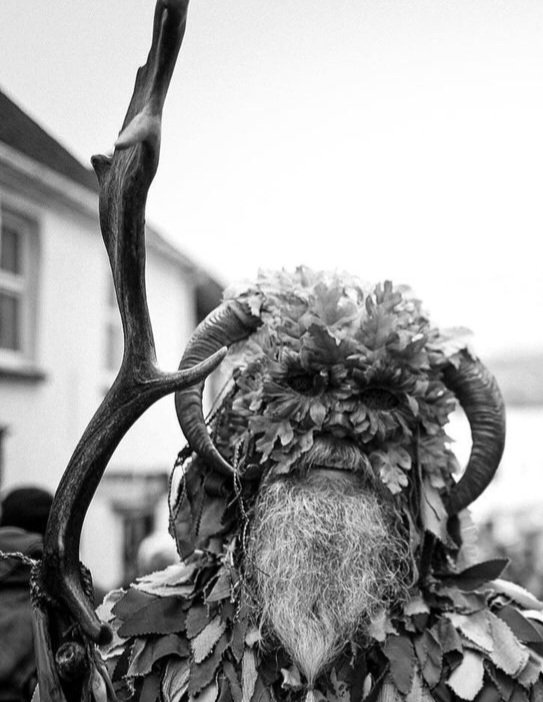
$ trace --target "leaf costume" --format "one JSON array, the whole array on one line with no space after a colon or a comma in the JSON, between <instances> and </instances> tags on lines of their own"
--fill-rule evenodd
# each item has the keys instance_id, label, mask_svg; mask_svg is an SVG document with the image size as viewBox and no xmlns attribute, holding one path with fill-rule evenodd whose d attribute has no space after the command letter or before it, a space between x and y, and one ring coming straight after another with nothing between
<instances>
[{"instance_id":1,"label":"leaf costume","mask_svg":"<svg viewBox=\"0 0 543 702\"><path fill-rule=\"evenodd\" d=\"M468 512L449 508L458 468L445 428L457 401L452 388L463 386L447 381L447 372L475 358L466 343L466 330L441 331L431 325L421 306L407 291L388 282L370 289L348 275L316 273L302 267L294 273L262 273L255 284L225 294L259 321L250 335L230 346L231 378L208 422L211 437L222 457L236 469L234 477L217 471L190 447L180 453L172 479L171 528L182 562L140 579L129 590L110 593L100 608L100 616L114 627L116 637L103 653L119 698L141 702L199 700L206 702L328 701L333 702L419 702L464 700L530 702L543 701L543 605L523 589L500 579L505 561L476 562ZM363 470L379 481L400 514L408 536L414 573L408 599L380 612L344 646L340 655L310 686L281 644L264 641L244 583L244 546L261 480L293 472L323 432L363 448Z\"/></svg>"}]
</instances>

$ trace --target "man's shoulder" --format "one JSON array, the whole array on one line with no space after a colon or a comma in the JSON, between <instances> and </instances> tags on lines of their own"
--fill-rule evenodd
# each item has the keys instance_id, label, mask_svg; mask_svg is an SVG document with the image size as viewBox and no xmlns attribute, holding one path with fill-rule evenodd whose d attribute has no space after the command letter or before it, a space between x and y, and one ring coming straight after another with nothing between
<instances>
[{"instance_id":1,"label":"man's shoulder","mask_svg":"<svg viewBox=\"0 0 543 702\"><path fill-rule=\"evenodd\" d=\"M12 526L0 526L0 550L6 553L19 552L32 557L39 557L43 549L43 540L42 536L36 533L27 531L21 528Z\"/></svg>"},{"instance_id":2,"label":"man's shoulder","mask_svg":"<svg viewBox=\"0 0 543 702\"><path fill-rule=\"evenodd\" d=\"M30 569L20 556L35 559L39 559L43 552L43 538L38 534L26 531L17 527L5 526L0 528L0 583L13 582L27 582L30 574ZM11 558L8 554L14 554Z\"/></svg>"}]
</instances>

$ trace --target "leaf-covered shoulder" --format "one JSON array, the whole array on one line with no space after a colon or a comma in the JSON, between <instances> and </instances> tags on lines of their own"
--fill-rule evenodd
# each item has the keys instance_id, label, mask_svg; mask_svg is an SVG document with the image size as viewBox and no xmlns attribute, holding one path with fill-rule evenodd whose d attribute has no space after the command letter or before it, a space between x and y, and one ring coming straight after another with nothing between
<instances>
[{"instance_id":1,"label":"leaf-covered shoulder","mask_svg":"<svg viewBox=\"0 0 543 702\"><path fill-rule=\"evenodd\" d=\"M256 688L257 678L251 683L250 662L256 661L255 654L248 653L249 647L254 646L257 640L253 635L251 639L247 618L237 599L238 584L229 548L219 557L212 553L202 553L190 564L180 563L140 579L126 590L119 590L109 594L99 609L99 616L110 624L114 632L113 642L101 651L119 698L133 702L182 702L190 698L205 702L239 702L236 692L242 690L244 677Z\"/></svg>"},{"instance_id":2,"label":"leaf-covered shoulder","mask_svg":"<svg viewBox=\"0 0 543 702\"><path fill-rule=\"evenodd\" d=\"M501 560L494 560L472 566L459 573L433 574L422 589L415 592L399 614L392 616L384 611L373 620L370 632L388 662L388 672L378 699L382 702L386 700L405 700L409 702L435 700L453 702L457 700L533 702L543 700L543 605L527 591L498 577L506 564Z\"/></svg>"}]
</instances>

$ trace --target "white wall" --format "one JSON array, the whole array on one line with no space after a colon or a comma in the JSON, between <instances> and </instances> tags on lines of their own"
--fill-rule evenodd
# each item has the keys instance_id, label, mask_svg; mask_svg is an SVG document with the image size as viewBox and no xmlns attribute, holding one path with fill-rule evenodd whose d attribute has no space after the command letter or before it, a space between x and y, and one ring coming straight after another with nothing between
<instances>
[{"instance_id":1,"label":"white wall","mask_svg":"<svg viewBox=\"0 0 543 702\"><path fill-rule=\"evenodd\" d=\"M159 366L166 371L177 371L183 349L195 323L195 308L193 298L193 286L190 280L181 278L178 266L169 263L151 251L148 255L147 266L147 292L149 308L154 331ZM179 450L185 442L176 419L173 396L168 396L155 404L137 421L124 438L112 459L111 466L115 469L129 468L147 470L154 467L169 471Z\"/></svg>"},{"instance_id":2,"label":"white wall","mask_svg":"<svg viewBox=\"0 0 543 702\"><path fill-rule=\"evenodd\" d=\"M150 313L153 326L159 366L166 371L176 371L187 339L195 323L195 311L192 282L186 278L181 278L178 266L167 262L161 257L151 251L148 255L147 268L147 291ZM169 396L157 402L134 424L122 441L111 460L108 471L170 472L178 452L185 442L176 419L173 396ZM82 559L91 568L96 583L107 589L118 585L122 575L120 565L122 549L122 535L120 517L113 514L108 506L110 497L104 490L99 489L89 511L83 533L82 546ZM166 498L156 506L156 528L167 530L166 503Z\"/></svg>"},{"instance_id":3,"label":"white wall","mask_svg":"<svg viewBox=\"0 0 543 702\"><path fill-rule=\"evenodd\" d=\"M5 470L3 487L22 482L33 482L53 489L58 482L88 415L92 412L96 404L95 380L97 376L100 309L97 293L103 263L100 241L93 223L83 217L76 217L63 210L51 211L33 207L32 214L38 218L41 252L38 303L38 331L35 364L46 376L45 381L31 382L3 379L0 422L10 428L5 444Z\"/></svg>"},{"instance_id":4,"label":"white wall","mask_svg":"<svg viewBox=\"0 0 543 702\"><path fill-rule=\"evenodd\" d=\"M36 366L45 373L45 381L32 382L6 378L0 380L0 426L9 426L9 432L4 443L4 472L1 488L7 490L21 484L35 484L55 490L78 440L104 395L105 389L113 378L104 372L106 306L110 271L97 220L71 212L62 206L46 205L38 199L19 197L16 202L38 222L40 239L40 266ZM147 292L159 363L164 370L176 371L186 341L195 323L194 289L189 273L184 273L178 264L151 250L147 258ZM169 472L184 441L176 420L173 397L169 396L157 403L141 417L120 444L107 471ZM88 513L82 537L82 559L93 571L96 583L110 588L119 582L122 545L121 521L111 508L109 495L99 489ZM165 528L164 502L157 509L157 521Z\"/></svg>"}]
</instances>

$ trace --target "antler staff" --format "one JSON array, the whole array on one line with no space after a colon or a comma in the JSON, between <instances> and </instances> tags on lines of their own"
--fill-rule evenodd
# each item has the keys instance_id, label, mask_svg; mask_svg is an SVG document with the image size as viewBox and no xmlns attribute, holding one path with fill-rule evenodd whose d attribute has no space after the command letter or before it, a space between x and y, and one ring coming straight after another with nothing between
<instances>
[{"instance_id":1,"label":"antler staff","mask_svg":"<svg viewBox=\"0 0 543 702\"><path fill-rule=\"evenodd\" d=\"M157 0L151 49L146 64L138 70L133 95L112 157L96 156L91 159L100 184L100 224L111 267L124 333L124 355L118 376L81 438L59 485L52 508L44 543L44 554L37 582L49 601L57 605L54 616L49 617L53 649L57 649L69 630L78 630L93 642L105 644L111 637L110 629L97 618L87 592L79 561L80 534L86 512L110 458L125 433L146 409L163 396L201 381L219 364L226 351L220 350L207 360L190 369L166 373L157 368L155 346L145 293L145 207L148 190L158 166L163 105L185 30L188 0ZM41 670L40 685L43 692L47 686L47 675Z\"/></svg>"}]
</instances>

